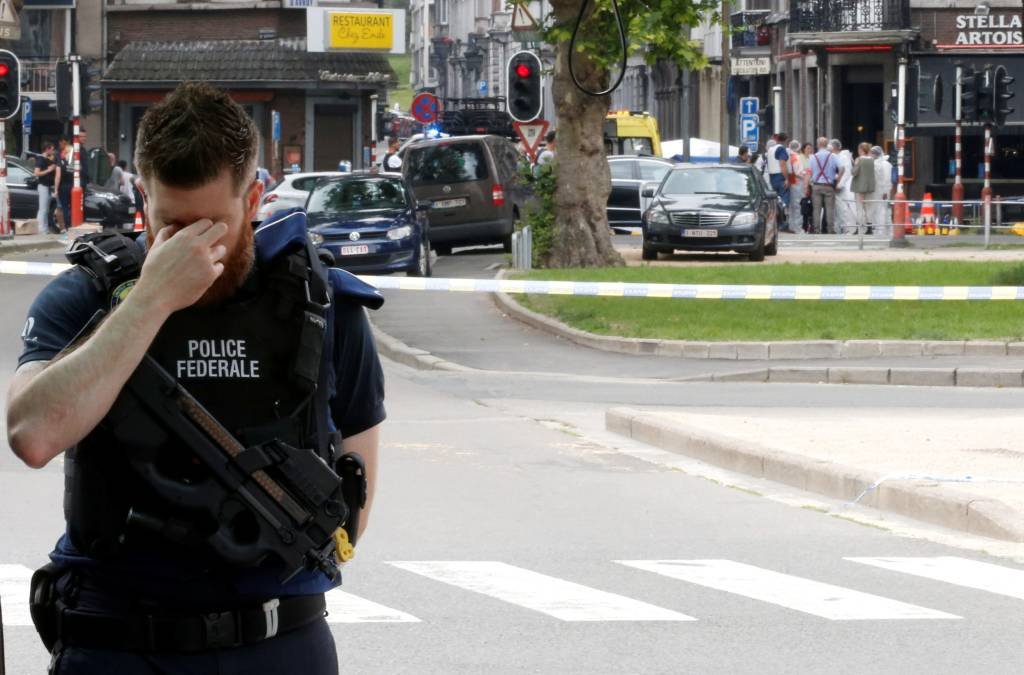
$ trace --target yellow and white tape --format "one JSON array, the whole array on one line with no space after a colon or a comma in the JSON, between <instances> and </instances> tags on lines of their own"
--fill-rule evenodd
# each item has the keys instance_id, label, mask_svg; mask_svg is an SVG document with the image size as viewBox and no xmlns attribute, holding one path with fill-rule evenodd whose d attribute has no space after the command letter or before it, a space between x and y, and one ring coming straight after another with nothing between
<instances>
[{"instance_id":1,"label":"yellow and white tape","mask_svg":"<svg viewBox=\"0 0 1024 675\"><path fill-rule=\"evenodd\" d=\"M431 291L469 293L495 293L577 296L727 300L880 301L1003 301L1024 300L1024 287L1018 286L833 286L677 284L497 279L426 278L363 275L361 279L381 290ZM43 263L0 260L0 274L55 276L71 266L63 263Z\"/></svg>"}]
</instances>

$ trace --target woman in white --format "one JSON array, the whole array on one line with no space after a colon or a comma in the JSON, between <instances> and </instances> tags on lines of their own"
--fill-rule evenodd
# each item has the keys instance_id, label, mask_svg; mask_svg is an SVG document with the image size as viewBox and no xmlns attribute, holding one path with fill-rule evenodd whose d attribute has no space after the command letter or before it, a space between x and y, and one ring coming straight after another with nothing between
<instances>
[{"instance_id":1,"label":"woman in white","mask_svg":"<svg viewBox=\"0 0 1024 675\"><path fill-rule=\"evenodd\" d=\"M857 227L857 213L855 196L851 189L853 165L851 152L846 148L837 153L837 162L841 175L837 186L836 203L836 233L846 233L854 231ZM833 152L835 152L840 142L833 140Z\"/></svg>"},{"instance_id":2,"label":"woman in white","mask_svg":"<svg viewBox=\"0 0 1024 675\"><path fill-rule=\"evenodd\" d=\"M803 235L801 209L800 204L808 189L809 169L801 152L801 142L794 140L789 143L789 197L790 201L787 215L789 232Z\"/></svg>"},{"instance_id":3,"label":"woman in white","mask_svg":"<svg viewBox=\"0 0 1024 675\"><path fill-rule=\"evenodd\" d=\"M892 187L891 175L892 171L892 165L885 156L880 146L872 146L870 153L874 160L875 182L876 189L871 197L872 201L868 211L869 216L868 220L869 224L875 227L877 234L890 236L891 214L888 202Z\"/></svg>"}]
</instances>

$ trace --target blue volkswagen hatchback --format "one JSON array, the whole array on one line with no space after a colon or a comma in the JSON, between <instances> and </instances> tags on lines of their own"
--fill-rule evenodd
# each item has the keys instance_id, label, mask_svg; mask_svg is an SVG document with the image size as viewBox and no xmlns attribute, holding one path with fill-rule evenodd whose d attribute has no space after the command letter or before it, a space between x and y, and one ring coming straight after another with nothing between
<instances>
[{"instance_id":1,"label":"blue volkswagen hatchback","mask_svg":"<svg viewBox=\"0 0 1024 675\"><path fill-rule=\"evenodd\" d=\"M429 202L419 204L406 180L401 174L365 172L323 179L315 185L306 202L307 222L311 239L316 246L332 252L337 266L354 273L377 274L405 272L410 276L431 276L429 232L426 210L430 207Z\"/></svg>"}]
</instances>

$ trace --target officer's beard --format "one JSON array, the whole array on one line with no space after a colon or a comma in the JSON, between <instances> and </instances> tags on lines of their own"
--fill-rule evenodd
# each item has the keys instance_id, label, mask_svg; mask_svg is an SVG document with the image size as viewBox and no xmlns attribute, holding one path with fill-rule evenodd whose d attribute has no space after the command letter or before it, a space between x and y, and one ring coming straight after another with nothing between
<instances>
[{"instance_id":1,"label":"officer's beard","mask_svg":"<svg viewBox=\"0 0 1024 675\"><path fill-rule=\"evenodd\" d=\"M238 240L233 251L229 251L223 260L224 268L222 273L196 303L197 307L204 307L221 304L232 297L244 282L252 269L254 260L254 229L249 224L244 224Z\"/></svg>"}]
</instances>

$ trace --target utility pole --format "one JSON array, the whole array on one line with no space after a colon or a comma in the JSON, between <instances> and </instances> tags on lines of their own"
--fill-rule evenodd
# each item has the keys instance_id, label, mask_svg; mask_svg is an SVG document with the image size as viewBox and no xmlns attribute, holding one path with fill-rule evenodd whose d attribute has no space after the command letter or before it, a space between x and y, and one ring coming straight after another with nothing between
<instances>
[{"instance_id":1,"label":"utility pole","mask_svg":"<svg viewBox=\"0 0 1024 675\"><path fill-rule=\"evenodd\" d=\"M955 180L952 189L952 213L957 225L963 222L963 210L964 188L962 182L962 108L961 104L962 90L962 67L958 65L956 71L954 102L955 130Z\"/></svg>"},{"instance_id":2,"label":"utility pole","mask_svg":"<svg viewBox=\"0 0 1024 675\"><path fill-rule=\"evenodd\" d=\"M893 248L906 246L905 227L907 220L907 208L905 190L904 163L906 94L907 72L907 60L905 56L900 56L898 71L897 124L896 130L897 138L897 189L894 201L894 209L892 237L890 244Z\"/></svg>"},{"instance_id":3,"label":"utility pole","mask_svg":"<svg viewBox=\"0 0 1024 675\"><path fill-rule=\"evenodd\" d=\"M773 127L772 131L775 135L784 131L783 120L783 88L777 85L772 88L773 96Z\"/></svg>"},{"instance_id":4,"label":"utility pole","mask_svg":"<svg viewBox=\"0 0 1024 675\"><path fill-rule=\"evenodd\" d=\"M728 122L728 83L731 71L730 56L730 42L728 29L730 12L730 0L722 0L722 56L720 94L720 161L725 164L728 160L729 137Z\"/></svg>"},{"instance_id":5,"label":"utility pole","mask_svg":"<svg viewBox=\"0 0 1024 675\"><path fill-rule=\"evenodd\" d=\"M681 104L682 147L683 161L690 162L691 158L691 148L690 139L692 136L692 121L690 99L692 73L688 68L684 68L681 73L681 96L680 100Z\"/></svg>"},{"instance_id":6,"label":"utility pole","mask_svg":"<svg viewBox=\"0 0 1024 675\"><path fill-rule=\"evenodd\" d=\"M377 163L377 154L378 148L377 141L379 131L377 127L378 99L377 93L370 96L371 110L370 108L371 120L370 159L370 170L375 170L378 168Z\"/></svg>"}]
</instances>

